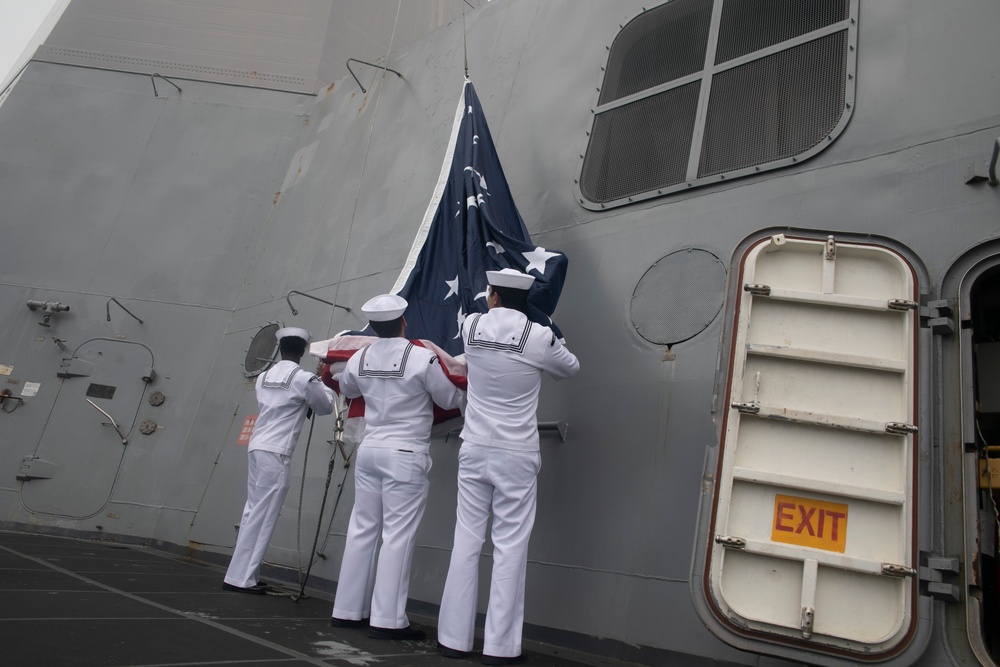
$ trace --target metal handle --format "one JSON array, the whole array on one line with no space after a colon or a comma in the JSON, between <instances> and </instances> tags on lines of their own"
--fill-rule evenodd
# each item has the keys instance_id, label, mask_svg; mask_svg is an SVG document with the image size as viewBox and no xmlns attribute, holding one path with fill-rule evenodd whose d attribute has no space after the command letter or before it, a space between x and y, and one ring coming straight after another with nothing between
<instances>
[{"instance_id":1,"label":"metal handle","mask_svg":"<svg viewBox=\"0 0 1000 667\"><path fill-rule=\"evenodd\" d=\"M117 424L111 415L102 409L92 401L90 399L86 399L87 402L100 412L107 417L110 423L102 423L102 425L109 425L113 427L121 439L123 445L127 445L127 440L126 436L122 434Z\"/></svg>"}]
</instances>

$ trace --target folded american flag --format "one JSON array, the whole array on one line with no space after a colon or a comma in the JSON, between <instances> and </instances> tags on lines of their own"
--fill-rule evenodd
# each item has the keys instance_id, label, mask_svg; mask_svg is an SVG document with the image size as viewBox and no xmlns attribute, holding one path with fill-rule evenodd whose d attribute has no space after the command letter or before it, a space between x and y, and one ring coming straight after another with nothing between
<instances>
[{"instance_id":1,"label":"folded american flag","mask_svg":"<svg viewBox=\"0 0 1000 667\"><path fill-rule=\"evenodd\" d=\"M325 384L340 394L339 376L346 366L347 361L358 351L379 339L375 336L347 334L330 339L312 343L309 348L309 353L324 362L319 376ZM437 355L442 369L450 381L464 392L467 388L467 365L463 355L454 358L431 341L423 340L411 340L413 344L428 349ZM363 436L365 403L362 396L350 401L344 428L344 441L353 444L359 443ZM456 409L446 410L434 404L434 426L441 425L461 417L460 411Z\"/></svg>"}]
</instances>

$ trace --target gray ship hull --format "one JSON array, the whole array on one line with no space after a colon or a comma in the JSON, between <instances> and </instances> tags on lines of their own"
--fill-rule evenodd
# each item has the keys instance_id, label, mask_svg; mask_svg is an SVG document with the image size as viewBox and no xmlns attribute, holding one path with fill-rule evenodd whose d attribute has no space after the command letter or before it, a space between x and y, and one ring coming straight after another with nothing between
<instances>
[{"instance_id":1,"label":"gray ship hull","mask_svg":"<svg viewBox=\"0 0 1000 667\"><path fill-rule=\"evenodd\" d=\"M638 1L395 2L174 3L74 0L0 105L0 385L10 391L0 408L0 526L14 530L150 546L220 564L230 555L246 490L245 421L257 412L252 373L264 363L253 337L270 323L304 327L319 339L364 326L359 305L393 286L406 259L441 165L468 65L517 203L535 245L563 250L572 262L555 317L583 368L573 381L543 384L538 421L569 426L543 432L537 515L527 573L526 637L598 655L650 664L853 664L873 660L857 641L806 637L809 627L750 618L720 589L719 498L726 498L731 404L752 398L731 393L747 297L740 279L754 245L775 238L882 248L908 267L914 305L907 370L909 417L920 433L909 437L904 496L902 626L895 639L873 641L875 660L896 665L995 664L996 608L995 495L976 480L993 433L986 346L997 314L991 303L991 269L1000 264L1000 190L990 183L988 162L1000 129L1000 93L991 69L1000 5L984 0L942 6L929 0L848 2L845 111L821 151L724 178L699 174L693 183L601 202L589 197L586 165L611 46L624 25L647 11ZM334 417L320 417L305 429L293 459L294 480L265 562L293 573L311 563L311 586L334 590L353 496L353 476L334 440ZM458 438L453 430L433 439L430 501L417 540L410 591L412 608L432 619L441 597L454 533ZM658 266L668 279L654 296L637 300L644 277ZM486 544L480 590L488 590L491 545ZM318 557L309 551L319 524Z\"/></svg>"}]
</instances>

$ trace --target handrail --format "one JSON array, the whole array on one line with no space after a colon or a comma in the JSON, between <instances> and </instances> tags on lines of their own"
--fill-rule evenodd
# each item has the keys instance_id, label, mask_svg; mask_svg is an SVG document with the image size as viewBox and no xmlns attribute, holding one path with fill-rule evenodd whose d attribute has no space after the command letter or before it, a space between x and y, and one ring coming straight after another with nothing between
<instances>
[{"instance_id":1,"label":"handrail","mask_svg":"<svg viewBox=\"0 0 1000 667\"><path fill-rule=\"evenodd\" d=\"M353 61L387 71L392 72L401 78L403 78L400 73L387 67L371 63L354 58L348 58L346 62L347 69L348 69L361 89L363 93L367 93L367 91L350 67L350 62Z\"/></svg>"},{"instance_id":2,"label":"handrail","mask_svg":"<svg viewBox=\"0 0 1000 667\"><path fill-rule=\"evenodd\" d=\"M286 296L286 300L290 308L293 315L298 315L298 312L293 305L290 298L292 294L298 294L306 297L332 306L335 308L340 308L348 312L352 312L351 308L327 301L318 297L292 289Z\"/></svg>"},{"instance_id":3,"label":"handrail","mask_svg":"<svg viewBox=\"0 0 1000 667\"><path fill-rule=\"evenodd\" d=\"M171 80L163 76L158 73L151 73L150 76L151 81L154 91L154 96L158 98L158 92L155 83L154 77L160 78L166 81L172 85L180 92L182 92L181 88Z\"/></svg>"},{"instance_id":4,"label":"handrail","mask_svg":"<svg viewBox=\"0 0 1000 667\"><path fill-rule=\"evenodd\" d=\"M114 297L108 299L106 306L106 317L107 321L111 322L110 307L110 303L113 301L127 313L135 319L141 324L143 323L143 320L138 317L130 311Z\"/></svg>"}]
</instances>

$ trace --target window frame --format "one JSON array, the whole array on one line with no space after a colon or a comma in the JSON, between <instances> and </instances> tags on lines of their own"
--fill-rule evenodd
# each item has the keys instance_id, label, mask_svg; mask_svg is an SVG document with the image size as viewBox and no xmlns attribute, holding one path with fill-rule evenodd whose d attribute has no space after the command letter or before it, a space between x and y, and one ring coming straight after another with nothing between
<instances>
[{"instance_id":1,"label":"window frame","mask_svg":"<svg viewBox=\"0 0 1000 667\"><path fill-rule=\"evenodd\" d=\"M859 0L849 0L848 15L846 19L719 64L715 63L722 16L726 0L714 0L703 68L699 71L602 104L596 103L591 112L593 116L585 148L581 155L580 174L575 183L575 192L578 202L585 208L592 210L604 210L677 192L793 165L808 159L822 151L838 137L849 122L854 110L857 51L857 25ZM713 80L716 76L733 69L824 37L841 32L847 29L847 44L844 89L844 107L836 124L826 137L807 150L792 156L752 166L701 177L698 176ZM699 83L699 94L685 180L675 184L605 202L590 201L583 192L584 170L598 116L605 113L692 83ZM613 48L613 43L607 47L608 55L602 67L596 94L600 98ZM643 11L628 22L621 25L615 39L634 21L641 19L643 15L662 6L661 4Z\"/></svg>"}]
</instances>

